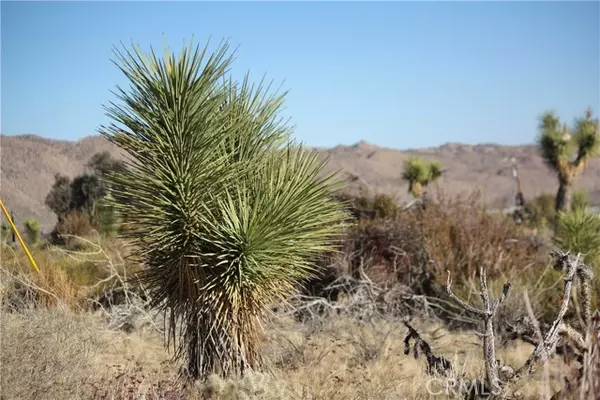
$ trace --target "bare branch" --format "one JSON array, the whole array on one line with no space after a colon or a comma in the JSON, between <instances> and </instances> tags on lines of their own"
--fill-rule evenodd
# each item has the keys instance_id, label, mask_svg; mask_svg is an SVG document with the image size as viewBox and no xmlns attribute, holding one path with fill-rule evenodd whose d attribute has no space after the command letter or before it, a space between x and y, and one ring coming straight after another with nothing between
<instances>
[{"instance_id":1,"label":"bare branch","mask_svg":"<svg viewBox=\"0 0 600 400\"><path fill-rule=\"evenodd\" d=\"M499 306L501 304L505 301L508 295L511 285L508 281L503 286L503 288L500 297L495 301L493 306L492 309L492 313L494 314L496 313Z\"/></svg>"},{"instance_id":2,"label":"bare branch","mask_svg":"<svg viewBox=\"0 0 600 400\"><path fill-rule=\"evenodd\" d=\"M480 295L482 299L483 303L483 312L487 313L488 315L491 311L489 298L489 294L487 284L487 275L485 270L482 266L482 268L480 268L480 274L481 290Z\"/></svg>"},{"instance_id":3,"label":"bare branch","mask_svg":"<svg viewBox=\"0 0 600 400\"><path fill-rule=\"evenodd\" d=\"M482 319L486 314L480 310L475 308L469 304L465 302L453 293L451 288L452 284L451 276L448 270L448 275L447 284L446 288L447 292L452 299L466 311Z\"/></svg>"},{"instance_id":4,"label":"bare branch","mask_svg":"<svg viewBox=\"0 0 600 400\"><path fill-rule=\"evenodd\" d=\"M538 366L546 362L556 347L559 337L564 328L563 318L568 309L571 293L572 283L579 264L579 255L574 259L567 253L555 252L553 253L557 258L557 262L554 267L558 270L568 268L564 280L565 282L561 305L557 316L544 338L538 345L523 366L516 371L516 377L520 376L524 373L528 375L532 375L536 371Z\"/></svg>"},{"instance_id":5,"label":"bare branch","mask_svg":"<svg viewBox=\"0 0 600 400\"><path fill-rule=\"evenodd\" d=\"M404 340L405 347L404 354L408 355L410 352L410 343L411 339L414 339L415 343L413 347L413 352L415 359L417 359L420 351L424 353L428 364L427 369L427 373L431 375L438 374L448 376L452 370L451 362L443 357L439 357L434 355L429 344L423 339L415 328L411 325L409 317L404 317L403 322L409 331Z\"/></svg>"},{"instance_id":6,"label":"bare branch","mask_svg":"<svg viewBox=\"0 0 600 400\"><path fill-rule=\"evenodd\" d=\"M481 289L480 293L483 303L483 310L476 309L453 294L451 287L452 281L448 270L447 291L451 298L457 302L463 308L479 317L484 324L483 345L483 354L485 363L486 379L487 386L497 393L501 387L501 383L499 379L499 365L496 359L495 346L495 337L493 319L500 303L504 301L508 294L510 287L510 283L505 283L500 298L492 304L490 302L486 271L482 268L480 272ZM503 370L503 376L513 372Z\"/></svg>"}]
</instances>

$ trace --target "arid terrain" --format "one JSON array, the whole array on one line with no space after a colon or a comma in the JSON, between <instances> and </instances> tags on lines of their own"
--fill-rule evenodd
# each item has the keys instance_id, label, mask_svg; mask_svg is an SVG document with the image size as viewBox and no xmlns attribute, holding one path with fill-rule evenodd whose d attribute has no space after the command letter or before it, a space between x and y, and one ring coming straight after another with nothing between
<instances>
[{"instance_id":1,"label":"arid terrain","mask_svg":"<svg viewBox=\"0 0 600 400\"><path fill-rule=\"evenodd\" d=\"M314 149L321 155L329 158L329 169L340 170L349 177L348 190L354 190L363 185L375 191L391 194L401 203L411 198L406 185L400 178L404 161L415 154L426 159L440 161L446 171L440 186L445 192L452 195L481 188L490 206L496 208L512 207L515 193L515 184L512 178L510 158L515 157L518 164L525 196L529 199L545 192L555 192L557 184L554 175L544 164L534 145L508 146L493 144L468 145L449 143L433 148L402 150L384 148L362 141L351 146L341 145L328 149L320 148ZM44 203L44 199L53 182L53 176L59 172L73 177L83 171L85 163L94 153L107 150L118 156L118 150L104 139L98 136L87 137L75 142L52 140L33 135L7 136L3 134L0 138L1 169L0 194L5 203L14 213L16 220L24 220L31 217L39 220L44 231L51 229L56 219ZM595 205L600 204L600 158L592 160L577 185L588 192L590 202Z\"/></svg>"},{"instance_id":2,"label":"arid terrain","mask_svg":"<svg viewBox=\"0 0 600 400\"><path fill-rule=\"evenodd\" d=\"M265 367L242 377L210 375L207 380L185 381L177 378L186 360L173 360L173 348L165 348L163 340L168 317L150 304L147 288L131 278L144 267L131 257L132 247L127 241L74 224L68 241L52 243L52 236L35 240L26 235L38 272L20 247L6 241L0 242L0 324L3 330L0 346L0 398L5 399L225 400L256 399L340 400L459 399L479 385L487 373L478 298L481 284L498 303L494 323L496 359L502 363L498 371L506 375L527 365L537 349L535 334L552 335L553 321L564 320L577 327L579 305L565 307L572 286L551 256L557 242L565 249L587 254L595 277L599 273L592 249L598 249L598 220L591 215L575 234L534 221L532 226L515 224L512 219L484 211L475 188L482 188L490 207L509 207L515 191L510 160L513 156L519 163L526 197L556 191L555 179L543 164L534 146L464 145L448 144L432 149L399 151L360 142L356 145L314 150L330 159L329 168L342 170L350 178L346 190L353 191L362 186L395 195L399 203L409 199L406 185L400 178L404 160L413 155L440 161L447 171L440 186L451 196L439 196L426 208L401 208L387 197L356 196L357 222L344 231L340 252L323 254L316 265L320 272L284 304L274 304L257 341ZM2 136L2 199L19 220L33 216L43 222L42 229L50 230L55 219L43 203L56 173L76 176L95 152L108 151L119 157L118 150L98 136L75 142L55 141L33 136ZM592 340L588 358L574 358L566 347L523 377L504 386L507 400L550 399L555 392L570 399L576 394L590 400L598 393L598 343ZM599 204L600 161L594 158L577 185L588 190L592 202ZM590 312L598 309L599 281L587 281L589 300L577 289ZM451 366L433 374L426 363L437 358ZM580 268L585 279L589 267L575 263L569 269ZM539 321L540 332L532 331L530 320ZM468 311L461 299L477 309L472 316ZM458 301L448 293L448 276ZM470 197L452 196L466 191ZM597 311L592 320L600 321Z\"/></svg>"}]
</instances>

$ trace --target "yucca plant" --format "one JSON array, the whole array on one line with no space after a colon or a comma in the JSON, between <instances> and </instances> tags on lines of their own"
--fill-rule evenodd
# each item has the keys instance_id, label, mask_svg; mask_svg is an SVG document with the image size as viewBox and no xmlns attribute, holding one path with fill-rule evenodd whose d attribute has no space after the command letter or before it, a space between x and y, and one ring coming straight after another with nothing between
<instances>
[{"instance_id":1,"label":"yucca plant","mask_svg":"<svg viewBox=\"0 0 600 400\"><path fill-rule=\"evenodd\" d=\"M25 221L24 225L26 233L30 243L33 244L37 243L39 239L40 235L40 226L39 221L33 218L30 218Z\"/></svg>"},{"instance_id":2,"label":"yucca plant","mask_svg":"<svg viewBox=\"0 0 600 400\"><path fill-rule=\"evenodd\" d=\"M420 158L416 157L411 157L404 163L404 170L402 175L402 179L408 182L409 186L408 190L414 197L418 198L422 196L426 187L431 183L440 179L442 175L442 170L439 162L427 162Z\"/></svg>"},{"instance_id":3,"label":"yucca plant","mask_svg":"<svg viewBox=\"0 0 600 400\"><path fill-rule=\"evenodd\" d=\"M592 120L592 110L588 108L583 118L577 119L572 134L566 124L562 124L554 112L547 112L542 115L539 125L540 133L538 139L538 145L540 153L548 167L556 172L559 183L559 188L556 195L555 208L557 212L570 211L572 206L573 186L576 179L583 171L591 157L597 156L600 149L600 135L598 131L598 119Z\"/></svg>"},{"instance_id":4,"label":"yucca plant","mask_svg":"<svg viewBox=\"0 0 600 400\"><path fill-rule=\"evenodd\" d=\"M600 293L600 281L596 278L600 272L600 214L594 213L582 208L578 208L568 213L559 213L553 240L557 247L575 254L581 253L586 264L591 267L592 274L591 279L579 279L581 295L581 306L584 313L584 321L589 321L590 313L600 305L597 296L591 295L594 293ZM578 270L578 274L584 272Z\"/></svg>"},{"instance_id":5,"label":"yucca plant","mask_svg":"<svg viewBox=\"0 0 600 400\"><path fill-rule=\"evenodd\" d=\"M270 304L283 300L314 270L313 262L320 253L334 248L346 216L341 204L332 198L338 187L333 175L323 174L324 161L290 140L292 129L278 116L285 94L272 93L261 83L252 87L246 77L240 85L226 76L233 59L225 41L209 56L208 47L184 46L179 55L166 51L162 60L152 51L148 54L133 45L131 50L115 51L118 66L131 83L129 91L119 88L118 97L125 105L110 104L107 111L113 122L100 133L128 154L127 170L108 173L110 189L122 222L123 236L133 242L136 254L145 267L140 279L148 287L154 306L162 308L168 317L167 342L174 345L176 358L186 360L188 374L193 378L203 378L215 372L224 376L260 368L262 361L259 349L260 323Z\"/></svg>"},{"instance_id":6,"label":"yucca plant","mask_svg":"<svg viewBox=\"0 0 600 400\"><path fill-rule=\"evenodd\" d=\"M587 191L586 191L582 189L577 190L577 189L573 191L572 200L572 210L581 209L587 209L589 206L588 195Z\"/></svg>"},{"instance_id":7,"label":"yucca plant","mask_svg":"<svg viewBox=\"0 0 600 400\"><path fill-rule=\"evenodd\" d=\"M600 264L600 214L595 213L582 208L578 208L568 213L560 213L554 236L554 241L557 247L571 252L575 254L580 253L585 256L585 262L594 265Z\"/></svg>"}]
</instances>

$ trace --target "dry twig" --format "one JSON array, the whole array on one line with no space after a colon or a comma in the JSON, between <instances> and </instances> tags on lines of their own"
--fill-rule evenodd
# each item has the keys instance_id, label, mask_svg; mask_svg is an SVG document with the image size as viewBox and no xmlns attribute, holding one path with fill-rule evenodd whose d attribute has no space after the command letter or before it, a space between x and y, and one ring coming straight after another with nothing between
<instances>
[{"instance_id":1,"label":"dry twig","mask_svg":"<svg viewBox=\"0 0 600 400\"><path fill-rule=\"evenodd\" d=\"M410 342L412 338L414 340L413 353L415 359L418 359L420 353L424 353L427 361L427 373L431 375L437 374L445 376L449 376L452 371L452 366L450 361L443 357L433 354L430 345L423 339L415 328L411 325L409 317L405 317L403 320L404 325L410 330L404 340L405 347L404 350L404 354L407 355L410 353Z\"/></svg>"},{"instance_id":2,"label":"dry twig","mask_svg":"<svg viewBox=\"0 0 600 400\"><path fill-rule=\"evenodd\" d=\"M510 287L510 283L505 283L503 289L499 298L492 302L490 299L487 284L487 278L485 269L481 268L480 273L481 289L480 296L483 302L483 309L478 309L465 302L452 292L452 282L449 270L446 289L450 297L455 301L466 311L474 315L484 322L483 347L483 352L485 363L486 379L486 383L491 390L491 393L499 393L501 386L498 374L498 364L495 354L495 338L493 320L499 306L507 297Z\"/></svg>"}]
</instances>

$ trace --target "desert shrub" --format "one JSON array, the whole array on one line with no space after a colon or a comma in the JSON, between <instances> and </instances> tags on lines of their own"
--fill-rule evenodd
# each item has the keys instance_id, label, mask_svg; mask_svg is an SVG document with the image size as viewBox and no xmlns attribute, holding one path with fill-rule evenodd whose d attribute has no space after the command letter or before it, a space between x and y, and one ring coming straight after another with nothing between
<instances>
[{"instance_id":1,"label":"desert shrub","mask_svg":"<svg viewBox=\"0 0 600 400\"><path fill-rule=\"evenodd\" d=\"M85 262L64 254L52 252L48 249L31 248L32 254L39 267L39 272L32 269L24 253L18 249L14 250L8 249L3 252L3 262L0 271L2 275L3 289L3 307L18 310L30 307L49 307L61 304L70 307L78 307L85 305L88 289L75 280L73 272L82 266ZM91 277L85 281L96 283L99 279Z\"/></svg>"},{"instance_id":2,"label":"desert shrub","mask_svg":"<svg viewBox=\"0 0 600 400\"><path fill-rule=\"evenodd\" d=\"M99 237L97 241L78 239L81 250L75 251L52 245L31 247L30 250L39 267L39 272L34 271L23 251L19 248L13 249L8 246L2 249L2 263L0 270L3 286L4 306L14 309L20 309L24 307L53 306L60 303L73 308L91 308L90 299L95 299L105 291L123 287L124 281L127 281L128 290L135 291L139 288L133 276L141 267L132 260L126 259L128 254L124 243L115 239Z\"/></svg>"},{"instance_id":3,"label":"desert shrub","mask_svg":"<svg viewBox=\"0 0 600 400\"><path fill-rule=\"evenodd\" d=\"M31 218L31 219L26 220L24 226L25 226L25 230L30 243L34 244L35 243L39 240L40 234L40 227L39 222L35 219Z\"/></svg>"},{"instance_id":4,"label":"desert shrub","mask_svg":"<svg viewBox=\"0 0 600 400\"><path fill-rule=\"evenodd\" d=\"M575 210L582 209L584 210L588 208L589 204L588 197L588 193L583 189L576 189L573 191L572 204L572 209Z\"/></svg>"},{"instance_id":5,"label":"desert shrub","mask_svg":"<svg viewBox=\"0 0 600 400\"><path fill-rule=\"evenodd\" d=\"M593 265L600 263L600 214L590 212L580 208L568 213L560 213L554 237L554 241L557 247L576 253L582 253L586 263Z\"/></svg>"},{"instance_id":6,"label":"desert shrub","mask_svg":"<svg viewBox=\"0 0 600 400\"><path fill-rule=\"evenodd\" d=\"M550 193L542 193L531 201L526 204L525 208L528 219L529 225L542 228L549 227L553 228L557 215L555 207L556 200L556 196ZM573 190L571 206L573 210L582 209L586 209L589 205L587 192L583 189Z\"/></svg>"},{"instance_id":7,"label":"desert shrub","mask_svg":"<svg viewBox=\"0 0 600 400\"><path fill-rule=\"evenodd\" d=\"M476 191L469 194L452 197L441 195L438 200L424 211L422 224L425 247L435 266L437 276L445 276L449 270L456 279L460 277L469 278L477 276L481 267L485 267L489 278L509 273L513 269L520 269L535 260L542 248L540 243L532 239L531 235L517 225L509 218L503 215L488 213L480 192Z\"/></svg>"},{"instance_id":8,"label":"desert shrub","mask_svg":"<svg viewBox=\"0 0 600 400\"><path fill-rule=\"evenodd\" d=\"M355 263L368 258L373 265L384 265L389 272L395 272L402 283L410 283L410 277L425 270L442 280L450 270L457 281L475 277L481 267L486 267L490 278L520 268L535 261L541 249L523 229L504 216L487 213L479 192L468 195L448 197L440 193L425 210L417 207L399 214L397 218L386 220L360 221L350 235Z\"/></svg>"},{"instance_id":9,"label":"desert shrub","mask_svg":"<svg viewBox=\"0 0 600 400\"><path fill-rule=\"evenodd\" d=\"M367 270L370 276L380 283L392 278L396 281L407 283L412 280L412 274L419 270L419 266L425 262L421 238L417 230L417 225L404 216L397 219L382 219L362 220L349 230L348 247L351 275L359 279L359 267Z\"/></svg>"},{"instance_id":10,"label":"desert shrub","mask_svg":"<svg viewBox=\"0 0 600 400\"><path fill-rule=\"evenodd\" d=\"M56 174L54 178L54 183L45 199L45 205L53 211L57 216L60 221L62 216L71 210L72 198L73 196L71 184L72 184L71 179L67 176Z\"/></svg>"},{"instance_id":11,"label":"desert shrub","mask_svg":"<svg viewBox=\"0 0 600 400\"><path fill-rule=\"evenodd\" d=\"M528 291L533 304L543 322L551 321L554 316L561 289L562 275L552 269L549 263L548 254L553 245L545 230L542 235L526 227L517 225L508 217L501 214L488 213L479 192L457 196L447 196L440 192L433 198L426 209L416 206L399 212L392 217L382 218L354 211L359 215L365 215L346 229L346 238L341 254L335 254L319 259L321 275L307 282L304 294L324 297L334 300L339 296L340 280L346 282L345 275L352 277L355 282L362 279L361 273L365 272L374 283L386 288L407 287L416 294L422 294L441 300L438 316L446 320L456 317L456 309L443 309L448 299L445 287L448 269L452 274L456 293L467 298L477 294L472 292L479 282L480 267L486 268L490 285L500 292L506 279L510 279L516 292ZM515 320L527 313L521 298L512 305L503 309L505 320ZM467 327L464 321L451 323L453 327ZM360 199L347 199L349 203L360 204Z\"/></svg>"},{"instance_id":12,"label":"desert shrub","mask_svg":"<svg viewBox=\"0 0 600 400\"><path fill-rule=\"evenodd\" d=\"M118 216L114 207L110 202L110 197L108 198L99 200L96 209L96 220L101 234L108 236L114 236L118 232L120 224Z\"/></svg>"},{"instance_id":13,"label":"desert shrub","mask_svg":"<svg viewBox=\"0 0 600 400\"><path fill-rule=\"evenodd\" d=\"M549 224L552 224L556 216L555 204L556 200L555 201L556 196L549 193L542 193L534 199L526 204L525 209L529 224L536 227L545 227Z\"/></svg>"},{"instance_id":14,"label":"desert shrub","mask_svg":"<svg viewBox=\"0 0 600 400\"><path fill-rule=\"evenodd\" d=\"M596 278L592 282L592 290L596 293L600 293L600 279L597 278L600 274L600 214L590 212L584 209L579 208L567 213L560 213L555 233L553 240L557 247L576 254L581 253L586 264L590 265L594 272ZM597 296L594 295L592 307L599 307Z\"/></svg>"},{"instance_id":15,"label":"desert shrub","mask_svg":"<svg viewBox=\"0 0 600 400\"><path fill-rule=\"evenodd\" d=\"M51 264L47 268L41 269L39 273L32 273L26 270L1 271L3 283L2 306L5 310L17 310L21 311L28 308L41 307L53 307L59 305L65 305L71 308L79 307L86 304L85 298L87 291L83 288L75 284L65 269L59 268L52 268Z\"/></svg>"},{"instance_id":16,"label":"desert shrub","mask_svg":"<svg viewBox=\"0 0 600 400\"><path fill-rule=\"evenodd\" d=\"M359 195L353 195L346 193L341 193L336 195L336 199L344 203L348 208L351 215L356 219L362 220L369 219L379 219L394 218L398 216L401 210L397 202L393 197L386 194L378 193L374 194L362 189Z\"/></svg>"},{"instance_id":17,"label":"desert shrub","mask_svg":"<svg viewBox=\"0 0 600 400\"><path fill-rule=\"evenodd\" d=\"M109 235L113 234L117 228L117 218L114 209L105 202L107 193L110 187L106 180L109 175L115 172L124 172L126 168L124 162L113 158L108 152L101 152L93 155L86 165L87 171L73 179L59 174L54 175L55 181L45 199L45 205L54 212L58 219L57 225L64 224L63 219L74 213L85 214L101 233ZM55 230L62 229L58 225Z\"/></svg>"},{"instance_id":18,"label":"desert shrub","mask_svg":"<svg viewBox=\"0 0 600 400\"><path fill-rule=\"evenodd\" d=\"M9 240L11 236L12 232L10 227L8 224L2 223L0 226L0 240L3 242L5 242Z\"/></svg>"},{"instance_id":19,"label":"desert shrub","mask_svg":"<svg viewBox=\"0 0 600 400\"><path fill-rule=\"evenodd\" d=\"M64 215L55 227L50 237L53 244L62 245L66 245L68 244L76 246L78 241L69 236L85 237L91 234L92 232L97 231L97 225L92 223L91 219L87 214L76 211L72 211Z\"/></svg>"}]
</instances>

